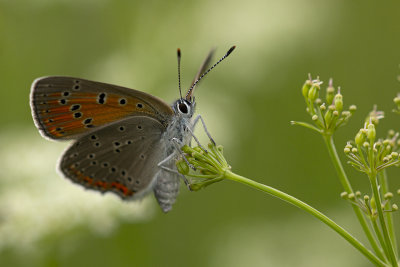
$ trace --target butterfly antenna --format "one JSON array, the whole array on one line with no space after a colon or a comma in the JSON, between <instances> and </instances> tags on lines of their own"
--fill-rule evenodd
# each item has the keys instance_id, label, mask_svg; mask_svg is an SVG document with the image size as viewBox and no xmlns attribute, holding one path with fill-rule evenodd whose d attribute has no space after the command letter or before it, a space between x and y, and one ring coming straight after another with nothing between
<instances>
[{"instance_id":1,"label":"butterfly antenna","mask_svg":"<svg viewBox=\"0 0 400 267\"><path fill-rule=\"evenodd\" d=\"M179 47L177 50L178 69L178 76L179 90L181 99L182 99L181 84L180 66L181 56L181 51Z\"/></svg>"},{"instance_id":2,"label":"butterfly antenna","mask_svg":"<svg viewBox=\"0 0 400 267\"><path fill-rule=\"evenodd\" d=\"M190 101L191 100L193 88L195 87L200 80L214 68L222 61L230 55L236 47L237 46L232 46L221 59L220 59L211 67L200 76L192 85L188 91L186 95L186 100Z\"/></svg>"}]
</instances>

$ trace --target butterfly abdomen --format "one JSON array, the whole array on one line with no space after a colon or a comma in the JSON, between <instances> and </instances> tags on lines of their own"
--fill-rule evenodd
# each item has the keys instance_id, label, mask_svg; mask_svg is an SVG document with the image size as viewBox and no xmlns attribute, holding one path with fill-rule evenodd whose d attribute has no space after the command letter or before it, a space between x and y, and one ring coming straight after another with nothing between
<instances>
[{"instance_id":1,"label":"butterfly abdomen","mask_svg":"<svg viewBox=\"0 0 400 267\"><path fill-rule=\"evenodd\" d=\"M157 174L156 178L157 180L154 189L154 194L160 206L164 212L169 212L172 208L172 206L175 202L176 198L179 193L180 182L180 178L178 174L170 172L164 170L160 170ZM174 167L174 163L173 163L168 167Z\"/></svg>"}]
</instances>

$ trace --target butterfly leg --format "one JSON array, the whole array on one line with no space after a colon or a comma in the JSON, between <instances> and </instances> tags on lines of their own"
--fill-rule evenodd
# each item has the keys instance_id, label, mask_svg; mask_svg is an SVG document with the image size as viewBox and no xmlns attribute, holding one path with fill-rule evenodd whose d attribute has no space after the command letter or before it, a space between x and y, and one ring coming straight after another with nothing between
<instances>
[{"instance_id":1,"label":"butterfly leg","mask_svg":"<svg viewBox=\"0 0 400 267\"><path fill-rule=\"evenodd\" d=\"M193 131L189 128L187 128L188 130L191 134L191 135L201 149L206 153L208 153L206 149L202 146L197 137L195 136Z\"/></svg>"},{"instance_id":2,"label":"butterfly leg","mask_svg":"<svg viewBox=\"0 0 400 267\"><path fill-rule=\"evenodd\" d=\"M186 186L190 189L190 184L186 177L182 174L180 173L176 170L163 165L164 164L173 159L175 155L175 153L173 153L170 155L160 162L159 162L157 166L166 171L179 175L183 180Z\"/></svg>"},{"instance_id":3,"label":"butterfly leg","mask_svg":"<svg viewBox=\"0 0 400 267\"><path fill-rule=\"evenodd\" d=\"M216 145L216 143L209 132L203 119L201 115L199 115L194 119L193 124L193 130L194 128L199 121L199 120L201 121L205 132L210 140L213 144L214 145Z\"/></svg>"},{"instance_id":4,"label":"butterfly leg","mask_svg":"<svg viewBox=\"0 0 400 267\"><path fill-rule=\"evenodd\" d=\"M190 190L191 190L190 186L190 182L188 180L184 175L180 173L176 170L169 168L165 166L158 166L162 169L168 172L170 172L176 174L181 177L185 184L188 188Z\"/></svg>"},{"instance_id":5,"label":"butterfly leg","mask_svg":"<svg viewBox=\"0 0 400 267\"><path fill-rule=\"evenodd\" d=\"M168 167L163 164L165 164L171 160L175 157L175 153L173 153L171 154L163 160L160 162L159 162L157 166L169 172L170 172L177 174L181 174L178 171Z\"/></svg>"}]
</instances>

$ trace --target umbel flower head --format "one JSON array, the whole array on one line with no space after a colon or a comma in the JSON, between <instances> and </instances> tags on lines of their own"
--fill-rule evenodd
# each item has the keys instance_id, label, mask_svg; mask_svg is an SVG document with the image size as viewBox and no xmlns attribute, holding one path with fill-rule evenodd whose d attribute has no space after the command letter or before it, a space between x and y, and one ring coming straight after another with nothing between
<instances>
[{"instance_id":1,"label":"umbel flower head","mask_svg":"<svg viewBox=\"0 0 400 267\"><path fill-rule=\"evenodd\" d=\"M314 125L308 123L291 121L291 123L309 128L325 135L332 135L336 129L346 124L356 109L356 105L351 105L348 110L344 110L343 96L340 91L340 87L336 90L333 86L333 82L331 78L326 89L325 101L319 98L322 81L318 78L314 81L309 74L309 79L306 80L302 88L302 93L307 106L306 110L310 115Z\"/></svg>"},{"instance_id":2,"label":"umbel flower head","mask_svg":"<svg viewBox=\"0 0 400 267\"><path fill-rule=\"evenodd\" d=\"M381 118L383 118L383 112L377 111L375 107L365 122L364 127L359 130L355 137L354 141L349 141L344 149L346 156L350 159L349 163L358 170L367 174L376 173L386 168L400 163L399 150L400 140L398 140L399 134L390 129L387 136L385 139L376 139L376 126Z\"/></svg>"},{"instance_id":3,"label":"umbel flower head","mask_svg":"<svg viewBox=\"0 0 400 267\"><path fill-rule=\"evenodd\" d=\"M231 170L231 166L228 164L223 155L223 147L219 145L218 146L212 143L208 144L208 151L199 146L193 148L186 145L181 148L184 153L184 157L177 161L176 164L178 171L186 177L190 177L190 181L186 181L187 184L190 190L195 191L199 190L204 187L216 182L218 182L224 179L227 171Z\"/></svg>"}]
</instances>

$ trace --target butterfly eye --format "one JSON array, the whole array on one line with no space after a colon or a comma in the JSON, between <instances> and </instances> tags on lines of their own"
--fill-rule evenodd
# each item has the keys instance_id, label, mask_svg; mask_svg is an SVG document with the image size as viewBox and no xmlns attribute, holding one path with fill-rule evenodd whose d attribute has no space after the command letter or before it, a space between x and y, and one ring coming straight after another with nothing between
<instances>
[{"instance_id":1,"label":"butterfly eye","mask_svg":"<svg viewBox=\"0 0 400 267\"><path fill-rule=\"evenodd\" d=\"M189 112L189 106L184 102L178 104L178 108L181 113L186 114Z\"/></svg>"}]
</instances>

